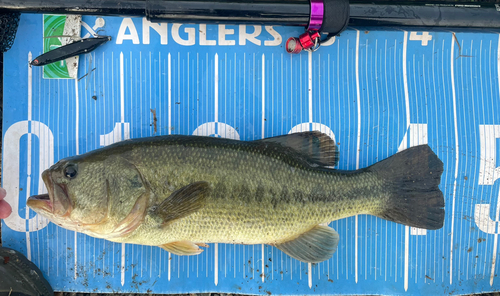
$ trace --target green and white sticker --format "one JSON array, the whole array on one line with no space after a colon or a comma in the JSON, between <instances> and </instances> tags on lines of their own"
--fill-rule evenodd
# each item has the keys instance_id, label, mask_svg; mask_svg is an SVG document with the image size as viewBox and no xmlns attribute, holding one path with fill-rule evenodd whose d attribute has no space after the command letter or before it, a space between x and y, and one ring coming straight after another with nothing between
<instances>
[{"instance_id":1,"label":"green and white sticker","mask_svg":"<svg viewBox=\"0 0 500 296\"><path fill-rule=\"evenodd\" d=\"M61 46L72 42L72 38L80 37L81 27L81 15L56 15L48 14L43 16L44 23L43 36L43 53L59 48ZM75 79L77 75L79 57L77 56L68 59L43 66L43 79Z\"/></svg>"}]
</instances>

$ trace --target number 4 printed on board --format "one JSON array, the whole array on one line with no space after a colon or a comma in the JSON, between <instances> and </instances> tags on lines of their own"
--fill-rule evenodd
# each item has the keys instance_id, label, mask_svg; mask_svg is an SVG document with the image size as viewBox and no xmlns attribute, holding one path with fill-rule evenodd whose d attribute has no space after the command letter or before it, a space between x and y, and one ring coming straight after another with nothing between
<instances>
[{"instance_id":1,"label":"number 4 printed on board","mask_svg":"<svg viewBox=\"0 0 500 296\"><path fill-rule=\"evenodd\" d=\"M424 32L420 35L416 33L418 32L412 32L411 31L409 40L414 41L421 41L421 45L423 46L427 46L429 41L433 40L432 39L432 35L429 34L429 32Z\"/></svg>"}]
</instances>

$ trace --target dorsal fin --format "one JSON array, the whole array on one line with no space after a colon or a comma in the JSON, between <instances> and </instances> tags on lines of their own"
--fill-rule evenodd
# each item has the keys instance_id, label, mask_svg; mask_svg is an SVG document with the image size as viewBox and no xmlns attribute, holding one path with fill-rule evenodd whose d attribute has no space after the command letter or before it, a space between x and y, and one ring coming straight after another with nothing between
<instances>
[{"instance_id":1,"label":"dorsal fin","mask_svg":"<svg viewBox=\"0 0 500 296\"><path fill-rule=\"evenodd\" d=\"M338 148L334 141L327 135L318 131L310 131L306 132L303 132L257 140L263 142L270 142L277 143L285 147L288 147L306 156L309 161L320 166L337 166L339 159L339 155Z\"/></svg>"}]
</instances>

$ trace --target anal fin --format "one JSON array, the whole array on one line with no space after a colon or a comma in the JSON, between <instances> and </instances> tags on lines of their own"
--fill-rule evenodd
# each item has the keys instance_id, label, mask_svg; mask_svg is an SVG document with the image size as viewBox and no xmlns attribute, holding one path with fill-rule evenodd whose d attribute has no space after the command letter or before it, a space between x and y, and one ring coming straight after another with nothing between
<instances>
[{"instance_id":1,"label":"anal fin","mask_svg":"<svg viewBox=\"0 0 500 296\"><path fill-rule=\"evenodd\" d=\"M190 241L180 241L171 243L158 246L169 252L176 255L197 255L204 251L202 250L204 249L200 249L198 245L193 243Z\"/></svg>"},{"instance_id":2,"label":"anal fin","mask_svg":"<svg viewBox=\"0 0 500 296\"><path fill-rule=\"evenodd\" d=\"M310 263L317 263L330 259L337 249L339 238L338 233L333 229L327 226L318 225L308 231L302 234L298 237L290 241L275 245L279 249L288 255L303 262Z\"/></svg>"}]
</instances>

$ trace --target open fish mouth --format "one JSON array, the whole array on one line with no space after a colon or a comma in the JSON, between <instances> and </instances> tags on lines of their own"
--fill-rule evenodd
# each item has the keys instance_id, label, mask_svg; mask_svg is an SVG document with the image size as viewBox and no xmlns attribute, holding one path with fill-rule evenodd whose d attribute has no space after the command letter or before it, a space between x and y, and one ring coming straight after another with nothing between
<instances>
[{"instance_id":1,"label":"open fish mouth","mask_svg":"<svg viewBox=\"0 0 500 296\"><path fill-rule=\"evenodd\" d=\"M42 194L29 197L27 205L34 210L40 210L56 215L60 216L64 216L70 213L72 208L71 202L68 193L67 188L65 184L58 184L54 183L50 175L50 171L44 171L42 174L42 178L47 188L48 192L47 194Z\"/></svg>"},{"instance_id":2,"label":"open fish mouth","mask_svg":"<svg viewBox=\"0 0 500 296\"><path fill-rule=\"evenodd\" d=\"M49 192L50 193L30 196L27 201L27 206L31 208L36 211L41 210L49 213L53 213L54 207L53 199L54 193L54 184L51 179L47 170L42 173L42 178Z\"/></svg>"},{"instance_id":3,"label":"open fish mouth","mask_svg":"<svg viewBox=\"0 0 500 296\"><path fill-rule=\"evenodd\" d=\"M49 194L41 194L39 195L35 195L30 197L27 201L27 205L34 210L42 210L47 212L52 213L53 209L53 204L50 198Z\"/></svg>"}]
</instances>

